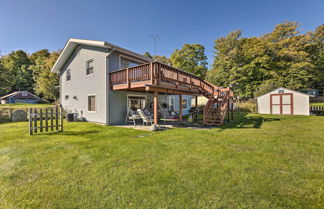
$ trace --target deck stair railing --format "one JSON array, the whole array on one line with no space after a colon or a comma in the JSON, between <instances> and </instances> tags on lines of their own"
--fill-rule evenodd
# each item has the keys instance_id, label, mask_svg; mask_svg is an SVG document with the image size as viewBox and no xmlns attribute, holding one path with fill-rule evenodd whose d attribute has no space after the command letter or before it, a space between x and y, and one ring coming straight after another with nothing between
<instances>
[{"instance_id":1,"label":"deck stair railing","mask_svg":"<svg viewBox=\"0 0 324 209\"><path fill-rule=\"evenodd\" d=\"M225 117L229 107L230 92L229 88L228 91L218 91L216 96L214 97L210 97L207 102L206 107L205 105L203 115L204 123L205 125L218 126L222 126L224 123Z\"/></svg>"}]
</instances>

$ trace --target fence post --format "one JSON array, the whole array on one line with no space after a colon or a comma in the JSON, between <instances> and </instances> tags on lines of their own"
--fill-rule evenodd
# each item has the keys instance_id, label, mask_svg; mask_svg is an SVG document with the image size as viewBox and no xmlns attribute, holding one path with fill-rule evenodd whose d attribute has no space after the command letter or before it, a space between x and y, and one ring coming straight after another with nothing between
<instances>
[{"instance_id":1,"label":"fence post","mask_svg":"<svg viewBox=\"0 0 324 209\"><path fill-rule=\"evenodd\" d=\"M61 118L61 130L63 133L63 115L64 117L63 112L63 107L60 107L60 111L61 115L60 118L61 116L60 120Z\"/></svg>"},{"instance_id":2,"label":"fence post","mask_svg":"<svg viewBox=\"0 0 324 209\"><path fill-rule=\"evenodd\" d=\"M40 132L43 132L43 112L41 107L40 110Z\"/></svg>"},{"instance_id":3,"label":"fence post","mask_svg":"<svg viewBox=\"0 0 324 209\"><path fill-rule=\"evenodd\" d=\"M37 133L37 115L38 117L37 112L37 108L34 108L34 115L33 113L34 121L34 133Z\"/></svg>"},{"instance_id":4,"label":"fence post","mask_svg":"<svg viewBox=\"0 0 324 209\"><path fill-rule=\"evenodd\" d=\"M53 119L53 108L51 108L50 111L51 127L51 131L53 131L54 122Z\"/></svg>"},{"instance_id":5,"label":"fence post","mask_svg":"<svg viewBox=\"0 0 324 209\"><path fill-rule=\"evenodd\" d=\"M58 125L59 127L58 120L58 107L56 106L55 118L56 124L56 131L58 131Z\"/></svg>"},{"instance_id":6,"label":"fence post","mask_svg":"<svg viewBox=\"0 0 324 209\"><path fill-rule=\"evenodd\" d=\"M33 117L32 113L33 114L32 108L29 108L29 135L32 135L33 133L33 128L32 124L33 120L32 122Z\"/></svg>"},{"instance_id":7,"label":"fence post","mask_svg":"<svg viewBox=\"0 0 324 209\"><path fill-rule=\"evenodd\" d=\"M48 108L45 108L45 123L46 129L45 129L47 133L48 131Z\"/></svg>"}]
</instances>

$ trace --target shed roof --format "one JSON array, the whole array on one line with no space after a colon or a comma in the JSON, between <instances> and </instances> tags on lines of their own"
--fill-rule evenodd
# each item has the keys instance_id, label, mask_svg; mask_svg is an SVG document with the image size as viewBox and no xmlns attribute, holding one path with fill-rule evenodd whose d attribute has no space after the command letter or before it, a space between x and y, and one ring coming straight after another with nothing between
<instances>
[{"instance_id":1,"label":"shed roof","mask_svg":"<svg viewBox=\"0 0 324 209\"><path fill-rule=\"evenodd\" d=\"M26 92L30 95L38 99L41 99L39 97L25 90L21 91L18 91L8 94L4 96L0 97L0 100L5 99L9 97L11 97L17 95L21 93Z\"/></svg>"},{"instance_id":2,"label":"shed roof","mask_svg":"<svg viewBox=\"0 0 324 209\"><path fill-rule=\"evenodd\" d=\"M280 87L267 93L263 95L256 97L258 98L268 94L272 92L277 91L282 89L287 90L300 94L307 96L309 96L310 98L311 95L298 91L289 89L282 87Z\"/></svg>"}]
</instances>

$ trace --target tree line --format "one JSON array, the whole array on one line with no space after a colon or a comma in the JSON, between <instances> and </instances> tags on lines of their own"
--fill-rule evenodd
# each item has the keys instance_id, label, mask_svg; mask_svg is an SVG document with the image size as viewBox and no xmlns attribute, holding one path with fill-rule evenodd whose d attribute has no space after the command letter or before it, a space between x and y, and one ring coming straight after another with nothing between
<instances>
[{"instance_id":1,"label":"tree line","mask_svg":"<svg viewBox=\"0 0 324 209\"><path fill-rule=\"evenodd\" d=\"M58 97L58 90L59 80L58 75L51 72L51 69L58 57L61 52L50 52L46 49L43 49L29 55L25 51L21 50L14 51L4 56L0 56L0 95L4 95L15 91L22 90L26 90L31 92L50 102L56 101Z\"/></svg>"},{"instance_id":2,"label":"tree line","mask_svg":"<svg viewBox=\"0 0 324 209\"><path fill-rule=\"evenodd\" d=\"M231 87L236 95L241 98L251 98L265 93L278 87L284 87L293 89L310 88L324 88L324 24L319 26L313 31L302 33L298 30L299 24L295 22L286 22L275 26L274 30L259 37L243 37L240 30L230 32L226 37L222 37L214 41L214 58L209 70L204 46L199 44L186 44L180 49L176 49L169 58L161 55L152 56L147 52L143 55L194 74L213 83L218 86ZM58 76L50 71L60 53L60 51L50 52L46 48L31 54L28 54L21 49L0 57L0 95L4 95L11 92L24 89L32 92L46 100L51 101L55 101L58 97Z\"/></svg>"},{"instance_id":3,"label":"tree line","mask_svg":"<svg viewBox=\"0 0 324 209\"><path fill-rule=\"evenodd\" d=\"M182 49L174 51L168 60L173 66L195 74L204 79L218 86L230 87L234 92L235 96L246 99L262 95L279 87L284 87L296 90L304 88L324 88L324 24L319 26L313 31L302 33L298 30L299 24L295 22L285 22L275 26L274 30L259 37L242 37L242 31L238 30L231 32L225 37L222 37L214 41L214 60L208 71L207 68L207 57L205 56L204 47L198 44L185 44Z\"/></svg>"}]
</instances>

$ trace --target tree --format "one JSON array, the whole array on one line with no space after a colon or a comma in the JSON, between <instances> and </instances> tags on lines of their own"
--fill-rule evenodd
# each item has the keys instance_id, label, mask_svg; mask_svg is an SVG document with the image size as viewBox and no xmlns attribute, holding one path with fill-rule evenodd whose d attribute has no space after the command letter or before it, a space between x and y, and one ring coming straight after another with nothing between
<instances>
[{"instance_id":1,"label":"tree","mask_svg":"<svg viewBox=\"0 0 324 209\"><path fill-rule=\"evenodd\" d=\"M316 28L315 32L311 32L310 35L311 36L313 41L309 44L308 49L311 56L311 59L314 64L315 68L316 78L317 78L314 82L312 86L315 88L324 88L324 23Z\"/></svg>"},{"instance_id":2,"label":"tree","mask_svg":"<svg viewBox=\"0 0 324 209\"><path fill-rule=\"evenodd\" d=\"M146 52L142 55L144 56L152 59L153 58L151 54L148 52Z\"/></svg>"},{"instance_id":3,"label":"tree","mask_svg":"<svg viewBox=\"0 0 324 209\"><path fill-rule=\"evenodd\" d=\"M1 62L3 69L5 77L6 75L7 87L7 93L10 92L24 89L25 90L32 91L33 80L32 71L29 69L30 63L28 56L23 50L19 50L12 52L8 55L1 58Z\"/></svg>"},{"instance_id":4,"label":"tree","mask_svg":"<svg viewBox=\"0 0 324 209\"><path fill-rule=\"evenodd\" d=\"M319 84L320 75L319 69L323 66L316 64L319 59L321 50L317 50L321 43L315 41L317 36L313 33L300 34L298 30L299 24L294 22L286 22L276 26L273 31L260 37L242 38L241 31L235 31L215 41L215 56L212 68L208 73L207 78L210 82L220 86L232 86L234 91L235 95L245 98L250 98L257 94L259 90L271 86L270 83L277 87L281 86L293 89L312 87L315 83Z\"/></svg>"},{"instance_id":5,"label":"tree","mask_svg":"<svg viewBox=\"0 0 324 209\"><path fill-rule=\"evenodd\" d=\"M177 68L181 69L196 75L203 79L205 78L207 71L207 58L204 53L205 49L203 45L197 44L185 44L180 50L176 49L172 54L170 58L172 65Z\"/></svg>"},{"instance_id":6,"label":"tree","mask_svg":"<svg viewBox=\"0 0 324 209\"><path fill-rule=\"evenodd\" d=\"M262 95L266 94L271 91L275 90L275 89L280 87L281 86L277 86L275 81L271 80L266 80L265 82L260 85L254 93L254 97L262 96Z\"/></svg>"},{"instance_id":7,"label":"tree","mask_svg":"<svg viewBox=\"0 0 324 209\"><path fill-rule=\"evenodd\" d=\"M165 56L157 55L152 57L154 58L153 59L159 62L169 65L171 65L171 63L170 59Z\"/></svg>"},{"instance_id":8,"label":"tree","mask_svg":"<svg viewBox=\"0 0 324 209\"><path fill-rule=\"evenodd\" d=\"M9 74L8 73L8 72L1 63L1 57L0 60L0 94L1 96L10 93L11 89L11 80L13 79L11 75Z\"/></svg>"},{"instance_id":9,"label":"tree","mask_svg":"<svg viewBox=\"0 0 324 209\"><path fill-rule=\"evenodd\" d=\"M40 57L36 59L35 65L33 67L34 72L38 72L36 78L35 76L35 81L34 90L36 94L40 96L46 100L53 102L53 101L57 100L59 92L58 91L57 87L59 83L59 78L57 74L51 72L51 69L55 63L60 53L58 52L54 52L50 54L48 58L40 56Z\"/></svg>"},{"instance_id":10,"label":"tree","mask_svg":"<svg viewBox=\"0 0 324 209\"><path fill-rule=\"evenodd\" d=\"M44 69L46 64L47 59L51 56L51 54L47 49L43 49L34 53L29 56L29 59L31 63L30 69L31 69L33 73L33 77L35 81L39 75Z\"/></svg>"},{"instance_id":11,"label":"tree","mask_svg":"<svg viewBox=\"0 0 324 209\"><path fill-rule=\"evenodd\" d=\"M144 55L144 56L159 62L170 65L171 64L170 59L165 56L158 55L154 56L152 56L149 52L145 52Z\"/></svg>"}]
</instances>

